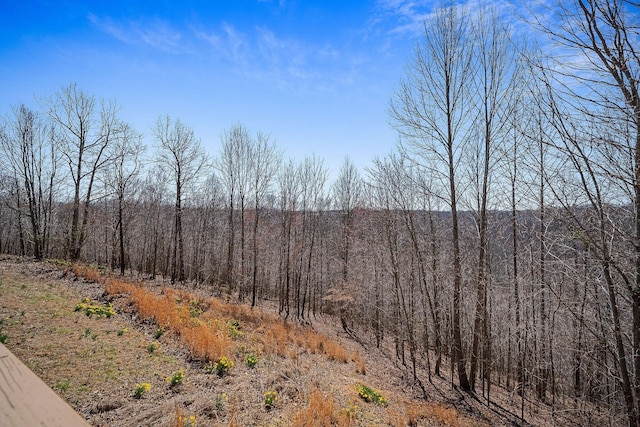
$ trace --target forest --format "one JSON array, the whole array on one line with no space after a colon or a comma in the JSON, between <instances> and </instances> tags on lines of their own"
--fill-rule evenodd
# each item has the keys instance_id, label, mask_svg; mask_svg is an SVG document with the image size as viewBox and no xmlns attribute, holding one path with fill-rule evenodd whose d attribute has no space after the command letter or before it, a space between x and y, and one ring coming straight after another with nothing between
<instances>
[{"instance_id":1,"label":"forest","mask_svg":"<svg viewBox=\"0 0 640 427\"><path fill-rule=\"evenodd\" d=\"M308 322L321 315L333 316L355 338L376 346L391 344L409 382L419 385L449 371L453 386L491 401L492 385L498 384L551 404L573 398L607 412L611 423L640 426L640 18L638 4L624 0L579 0L553 5L547 14L532 10L523 24L549 42L537 47L514 31L515 20L496 8L473 14L463 7L443 7L429 16L388 106L389 123L398 134L391 153L360 167L347 158L333 180L322 159L312 155L302 160L286 159L270 134L237 122L221 132L218 152L209 154L186 121L163 114L143 133L119 119L116 101L98 99L72 82L53 94L36 98L35 107L8 105L0 123L0 253L95 263L125 275L187 283L251 306L268 305L289 321Z\"/></svg>"}]
</instances>

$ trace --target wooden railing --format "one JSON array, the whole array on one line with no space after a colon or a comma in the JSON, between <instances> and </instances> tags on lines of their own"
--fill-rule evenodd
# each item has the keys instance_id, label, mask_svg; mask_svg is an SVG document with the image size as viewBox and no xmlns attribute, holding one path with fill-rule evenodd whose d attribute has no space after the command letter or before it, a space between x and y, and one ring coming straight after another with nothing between
<instances>
[{"instance_id":1,"label":"wooden railing","mask_svg":"<svg viewBox=\"0 0 640 427\"><path fill-rule=\"evenodd\" d=\"M90 426L87 422L13 354L4 345L0 344L0 426L12 427L16 426L32 426L61 427Z\"/></svg>"}]
</instances>

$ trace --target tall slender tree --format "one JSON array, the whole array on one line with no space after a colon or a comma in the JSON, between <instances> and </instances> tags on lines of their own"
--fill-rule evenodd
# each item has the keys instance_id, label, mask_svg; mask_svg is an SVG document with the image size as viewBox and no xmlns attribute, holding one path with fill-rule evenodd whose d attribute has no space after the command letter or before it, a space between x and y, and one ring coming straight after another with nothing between
<instances>
[{"instance_id":1,"label":"tall slender tree","mask_svg":"<svg viewBox=\"0 0 640 427\"><path fill-rule=\"evenodd\" d=\"M19 189L18 200L23 196L26 200L25 215L29 219L30 229L30 245L34 258L40 259L46 256L49 242L50 229L52 222L56 177L59 160L55 129L39 113L28 108L24 104L13 109L13 116L8 118L4 131L0 132L0 164L4 164L5 170L12 171Z\"/></svg>"},{"instance_id":2,"label":"tall slender tree","mask_svg":"<svg viewBox=\"0 0 640 427\"><path fill-rule=\"evenodd\" d=\"M201 143L195 136L193 129L178 119L173 121L168 115L157 119L153 132L158 144L157 161L169 171L175 185L174 219L173 232L174 238L172 243L171 260L171 282L185 281L184 258L184 243L182 223L184 197L189 185L193 185L204 175L207 164L207 157Z\"/></svg>"},{"instance_id":3,"label":"tall slender tree","mask_svg":"<svg viewBox=\"0 0 640 427\"><path fill-rule=\"evenodd\" d=\"M421 164L437 175L435 179L443 181L444 200L451 212L451 242L453 258L453 299L452 303L453 361L456 367L459 385L463 390L470 391L471 387L466 369L467 360L462 342L461 307L462 268L460 244L460 230L458 213L460 196L458 170L461 154L468 140L469 123L468 118L473 115L469 98L469 84L474 74L472 50L467 11L457 7L447 7L436 10L431 19L424 23L423 40L416 46L413 58L407 69L407 76L392 97L389 110L395 129L400 133L402 146L413 160Z\"/></svg>"},{"instance_id":4,"label":"tall slender tree","mask_svg":"<svg viewBox=\"0 0 640 427\"><path fill-rule=\"evenodd\" d=\"M80 89L76 83L64 87L49 99L43 101L43 105L48 116L57 126L61 135L61 153L68 168L73 187L72 215L66 245L67 256L72 260L78 260L85 241L90 208L94 198L94 185L98 172L108 163L107 147L112 143L115 136L117 107L114 101L100 101L97 107L95 97Z\"/></svg>"},{"instance_id":5,"label":"tall slender tree","mask_svg":"<svg viewBox=\"0 0 640 427\"><path fill-rule=\"evenodd\" d=\"M578 179L578 186L570 186L575 193L567 193L568 181L556 191L556 199L565 206L565 214L596 249L593 253L597 256L609 299L610 321L620 386L625 402L629 426L634 427L640 425L640 298L640 56L638 42L640 30L637 24L637 4L623 0L576 0L568 3L558 2L554 6L558 20L546 20L546 14L534 14L536 24L555 42L583 60L564 63L541 64L537 68L544 72L543 83L548 90L547 110L561 141L557 151L563 153ZM611 204L629 205L628 217L633 226L625 233L610 212ZM577 215L574 208L576 199L585 202L594 214L593 218ZM627 325L621 312L622 301L627 301L632 320ZM613 242L618 242L615 252Z\"/></svg>"}]
</instances>

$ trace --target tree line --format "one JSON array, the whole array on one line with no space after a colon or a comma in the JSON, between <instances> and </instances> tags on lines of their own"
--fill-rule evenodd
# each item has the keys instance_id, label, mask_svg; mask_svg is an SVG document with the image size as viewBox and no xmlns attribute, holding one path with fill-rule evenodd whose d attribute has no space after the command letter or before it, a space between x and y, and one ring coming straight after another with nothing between
<instances>
[{"instance_id":1,"label":"tree line","mask_svg":"<svg viewBox=\"0 0 640 427\"><path fill-rule=\"evenodd\" d=\"M88 261L152 279L161 276L173 282L189 282L254 306L270 299L284 318L305 321L322 314L336 315L346 330L363 343L380 346L391 344L408 380L418 386L449 369L453 386L482 395L490 405L492 383L514 388L520 398L523 422L525 395L566 410L566 401L574 399L574 411L588 411L589 404L605 410L609 421L640 426L640 113L637 9L625 0L578 0L554 5L553 20L531 9L529 28L554 42L554 56L517 38L505 11L448 6L437 9L427 20L388 108L390 123L398 133L397 149L360 170L347 157L333 183L321 158L310 156L301 161L286 159L267 133L251 131L240 122L221 133L219 153L211 156L186 122L163 115L151 126L153 149L145 148L143 135L119 118L115 102L97 99L72 83L48 98L38 98L38 109L17 105L5 114L0 131L0 252Z\"/></svg>"}]
</instances>

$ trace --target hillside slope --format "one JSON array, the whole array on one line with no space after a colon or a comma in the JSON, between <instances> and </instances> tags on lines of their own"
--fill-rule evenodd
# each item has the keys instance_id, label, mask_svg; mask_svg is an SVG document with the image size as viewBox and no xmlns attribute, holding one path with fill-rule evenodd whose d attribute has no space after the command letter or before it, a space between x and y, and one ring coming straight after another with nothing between
<instances>
[{"instance_id":1,"label":"hillside slope","mask_svg":"<svg viewBox=\"0 0 640 427\"><path fill-rule=\"evenodd\" d=\"M315 319L313 327L284 322L276 316L240 305L230 304L202 294L152 285L148 287L103 275L93 268L4 257L0 263L0 335L7 347L91 423L96 426L165 425L309 426L314 425L508 425L516 418L505 409L488 410L481 402L452 390L445 379L436 379L426 390L432 401L425 401L419 388L412 389L402 379L403 370L377 349L365 348L322 319ZM545 412L533 413L531 409L527 415L537 425L551 420Z\"/></svg>"}]
</instances>

